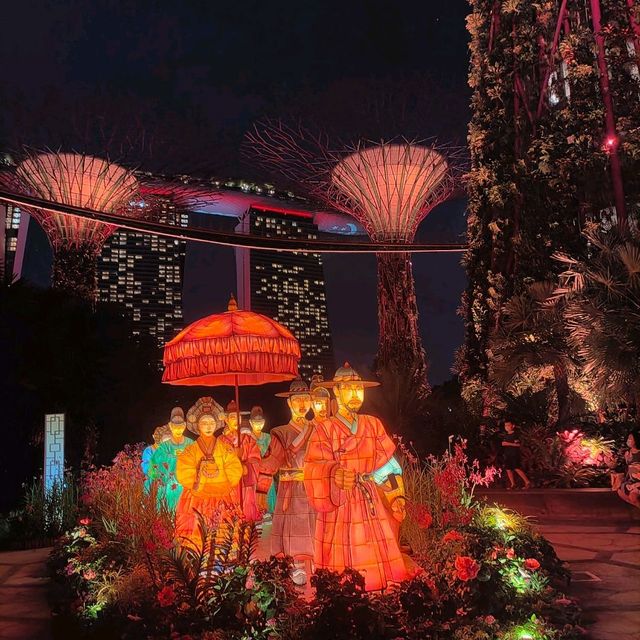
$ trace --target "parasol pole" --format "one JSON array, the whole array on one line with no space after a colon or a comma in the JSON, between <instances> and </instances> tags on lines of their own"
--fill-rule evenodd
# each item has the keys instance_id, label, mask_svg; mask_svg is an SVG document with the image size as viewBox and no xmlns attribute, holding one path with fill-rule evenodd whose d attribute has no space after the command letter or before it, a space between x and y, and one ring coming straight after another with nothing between
<instances>
[{"instance_id":1,"label":"parasol pole","mask_svg":"<svg viewBox=\"0 0 640 640\"><path fill-rule=\"evenodd\" d=\"M237 444L239 448L241 445L241 415L239 401L239 388L238 375L236 372L235 377L235 400L237 412L238 429L237 432Z\"/></svg>"}]
</instances>

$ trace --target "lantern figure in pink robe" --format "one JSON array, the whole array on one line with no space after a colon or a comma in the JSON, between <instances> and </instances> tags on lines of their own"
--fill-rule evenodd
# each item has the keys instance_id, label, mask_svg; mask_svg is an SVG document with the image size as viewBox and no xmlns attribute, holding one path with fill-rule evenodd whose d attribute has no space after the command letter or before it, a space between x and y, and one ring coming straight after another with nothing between
<instances>
[{"instance_id":1,"label":"lantern figure in pink robe","mask_svg":"<svg viewBox=\"0 0 640 640\"><path fill-rule=\"evenodd\" d=\"M304 481L310 504L318 511L315 534L315 566L340 572L347 568L356 569L363 574L367 590L378 590L409 577L397 539L397 527L393 521L401 521L405 515L403 490L401 480L401 469L394 456L395 445L386 432L380 420L372 416L359 414L364 398L364 388L376 386L377 382L363 380L346 362L336 373L332 382L324 383L333 387L338 406L336 415L317 424L310 436L304 463Z\"/></svg>"}]
</instances>

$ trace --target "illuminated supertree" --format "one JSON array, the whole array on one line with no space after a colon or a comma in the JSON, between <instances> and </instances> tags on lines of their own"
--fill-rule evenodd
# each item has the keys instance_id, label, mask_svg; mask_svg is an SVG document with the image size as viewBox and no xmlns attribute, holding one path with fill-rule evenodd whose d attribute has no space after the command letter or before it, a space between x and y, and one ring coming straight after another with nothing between
<instances>
[{"instance_id":1,"label":"illuminated supertree","mask_svg":"<svg viewBox=\"0 0 640 640\"><path fill-rule=\"evenodd\" d=\"M109 161L77 153L45 152L41 153L31 153L18 165L14 179L14 188L30 195L53 202L103 212L120 214L135 217L143 215L143 207L132 205L139 194L138 180L131 171ZM117 226L79 217L52 212L44 208L30 207L29 212L43 228L51 244L54 254L52 277L53 286L93 301L96 295L96 271L97 259L106 239L116 230Z\"/></svg>"},{"instance_id":2,"label":"illuminated supertree","mask_svg":"<svg viewBox=\"0 0 640 640\"><path fill-rule=\"evenodd\" d=\"M248 137L249 144L268 168L280 170L287 177L306 187L311 195L352 216L364 226L373 241L407 246L413 241L419 224L431 210L450 196L455 186L454 172L446 153L432 144L402 140L376 143L364 141L336 152L330 151L327 141L310 135L304 130L293 130L279 123L268 123L251 131ZM378 302L379 342L375 365L377 374L383 377L387 374L407 382L414 397L422 400L428 393L427 370L424 351L418 331L418 313L410 252L378 253Z\"/></svg>"}]
</instances>

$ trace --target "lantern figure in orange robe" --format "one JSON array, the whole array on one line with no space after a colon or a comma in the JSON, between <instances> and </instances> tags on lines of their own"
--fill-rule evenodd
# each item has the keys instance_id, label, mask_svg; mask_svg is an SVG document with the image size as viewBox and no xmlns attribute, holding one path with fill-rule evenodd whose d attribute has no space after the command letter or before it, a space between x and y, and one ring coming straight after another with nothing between
<instances>
[{"instance_id":1,"label":"lantern figure in orange robe","mask_svg":"<svg viewBox=\"0 0 640 640\"><path fill-rule=\"evenodd\" d=\"M380 420L372 416L359 414L366 387L377 386L377 382L365 381L346 363L335 374L333 381L325 384L333 387L338 406L336 415L317 424L310 437L304 464L304 482L311 505L318 511L315 535L315 564L317 568L325 568L340 572L348 567L359 571L364 575L366 590L378 590L409 577L398 543L396 529L391 520L401 521L405 516L402 486L398 481L402 471L393 455L395 447ZM389 496L383 492L389 488Z\"/></svg>"},{"instance_id":2,"label":"lantern figure in orange robe","mask_svg":"<svg viewBox=\"0 0 640 640\"><path fill-rule=\"evenodd\" d=\"M239 497L237 489L243 474L242 464L235 451L226 438L217 437L213 434L219 426L223 410L210 396L198 400L187 414L188 429L198 436L197 440L185 448L177 459L176 470L176 478L183 488L176 511L176 536L180 544L200 549L203 544L198 527L197 512L215 526L226 510L239 507Z\"/></svg>"},{"instance_id":3,"label":"lantern figure in orange robe","mask_svg":"<svg viewBox=\"0 0 640 640\"><path fill-rule=\"evenodd\" d=\"M241 504L244 517L248 520L254 522L261 518L257 505L256 494L256 488L258 476L258 468L261 458L260 450L253 436L242 428L238 434L240 420L242 415L248 415L248 412L239 412L235 400L228 403L225 418L226 427L222 436L236 452L243 466L243 476L237 488L239 505Z\"/></svg>"},{"instance_id":4,"label":"lantern figure in orange robe","mask_svg":"<svg viewBox=\"0 0 640 640\"><path fill-rule=\"evenodd\" d=\"M303 463L308 443L313 427L306 417L311 406L311 397L309 387L300 377L292 381L289 391L275 394L286 399L291 413L290 423L271 429L271 444L267 455L262 461L260 471L271 475L278 473L278 486L270 540L270 551L272 555L291 555L296 561L293 577L295 584L302 585L306 583L305 561L311 562L314 554L313 545L316 515L309 503L303 482Z\"/></svg>"}]
</instances>

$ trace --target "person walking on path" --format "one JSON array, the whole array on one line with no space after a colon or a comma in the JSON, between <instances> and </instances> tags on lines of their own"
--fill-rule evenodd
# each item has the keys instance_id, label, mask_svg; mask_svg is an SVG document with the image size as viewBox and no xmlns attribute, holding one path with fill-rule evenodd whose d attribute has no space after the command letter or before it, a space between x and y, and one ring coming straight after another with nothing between
<instances>
[{"instance_id":1,"label":"person walking on path","mask_svg":"<svg viewBox=\"0 0 640 640\"><path fill-rule=\"evenodd\" d=\"M507 489L511 490L516 488L514 472L520 477L524 484L524 489L529 489L531 485L530 481L522 468L521 446L514 423L507 419L504 423L504 429L501 442L503 467L506 472L509 483Z\"/></svg>"}]
</instances>

